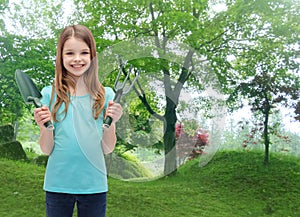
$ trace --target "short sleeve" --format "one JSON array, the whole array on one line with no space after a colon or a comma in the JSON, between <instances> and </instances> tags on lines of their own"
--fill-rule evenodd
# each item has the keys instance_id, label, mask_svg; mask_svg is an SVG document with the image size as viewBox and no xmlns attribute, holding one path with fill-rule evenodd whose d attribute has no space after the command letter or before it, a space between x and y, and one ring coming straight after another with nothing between
<instances>
[{"instance_id":1,"label":"short sleeve","mask_svg":"<svg viewBox=\"0 0 300 217\"><path fill-rule=\"evenodd\" d=\"M108 102L114 99L115 93L112 88L108 87L105 87L105 100L104 109L106 109L108 105Z\"/></svg>"},{"instance_id":2,"label":"short sleeve","mask_svg":"<svg viewBox=\"0 0 300 217\"><path fill-rule=\"evenodd\" d=\"M42 96L41 101L40 99L41 104L49 107L50 103L51 94L52 90L52 86L47 86L43 88L41 92Z\"/></svg>"}]
</instances>

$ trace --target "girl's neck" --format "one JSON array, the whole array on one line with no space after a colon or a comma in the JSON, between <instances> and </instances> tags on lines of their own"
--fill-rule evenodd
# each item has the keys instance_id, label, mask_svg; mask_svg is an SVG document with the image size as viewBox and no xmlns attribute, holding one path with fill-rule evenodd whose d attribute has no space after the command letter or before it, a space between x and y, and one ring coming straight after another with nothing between
<instances>
[{"instance_id":1,"label":"girl's neck","mask_svg":"<svg viewBox=\"0 0 300 217\"><path fill-rule=\"evenodd\" d=\"M86 85L82 76L80 77L76 77L75 80L75 88L71 87L70 88L70 92L72 96L83 96L89 93L88 92Z\"/></svg>"}]
</instances>

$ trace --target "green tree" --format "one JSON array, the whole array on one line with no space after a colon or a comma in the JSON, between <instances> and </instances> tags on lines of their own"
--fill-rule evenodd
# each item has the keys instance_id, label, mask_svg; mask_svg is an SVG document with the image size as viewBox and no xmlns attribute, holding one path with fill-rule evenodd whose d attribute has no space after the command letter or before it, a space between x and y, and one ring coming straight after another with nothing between
<instances>
[{"instance_id":1,"label":"green tree","mask_svg":"<svg viewBox=\"0 0 300 217\"><path fill-rule=\"evenodd\" d=\"M51 83L54 73L54 68L56 37L57 33L61 27L60 17L64 11L61 8L62 3L54 5L54 1L27 1L21 0L12 2L6 1L0 4L0 12L1 10L0 21L1 28L0 37L0 61L1 65L0 72L0 124L14 124L24 115L24 109L30 108L24 104L15 82L15 71L19 69L25 72L32 77L40 89L44 86Z\"/></svg>"},{"instance_id":2,"label":"green tree","mask_svg":"<svg viewBox=\"0 0 300 217\"><path fill-rule=\"evenodd\" d=\"M224 11L217 13L213 10L214 3L210 1L133 1L112 0L103 2L92 1L75 1L77 7L77 17L85 17L81 20L92 29L97 38L103 38L107 36L104 46L109 44L109 40L116 43L122 40L137 39L142 36L150 36L155 38L156 56L152 55L157 64L153 60L144 65L144 72L153 72L162 80L165 93L165 105L163 114L156 114L155 110L147 105L147 95L139 94L140 98L151 113L164 121L164 142L166 159L165 166L165 175L176 170L175 156L173 152L175 144L175 124L177 120L176 111L178 104L178 98L184 85L193 86L197 90L205 89L203 74L209 70L206 66L204 70L196 67L196 62L206 61L216 75L225 93L237 96L238 99L256 91L256 95L246 98L253 101L248 103L254 106L253 102L263 100L263 106L259 107L265 115L266 130L264 136L267 144L269 133L267 129L269 111L267 104L271 104L279 100L284 93L284 99L294 98L292 89L297 86L295 81L296 77L289 72L298 67L295 56L299 34L297 22L299 3L291 1L248 1L240 0L223 2L227 5ZM184 60L181 66L165 61L163 55L172 45L173 39L189 46L184 56ZM261 83L262 81L268 82L270 77L276 81L275 90L269 90L269 83ZM287 83L295 84L289 91L285 89ZM248 89L240 88L242 83L253 87ZM257 90L257 85L263 84L267 86Z\"/></svg>"},{"instance_id":3,"label":"green tree","mask_svg":"<svg viewBox=\"0 0 300 217\"><path fill-rule=\"evenodd\" d=\"M195 90L203 89L203 83L199 82L204 77L198 70L194 70L195 66L192 61L193 58L198 58L201 62L200 57L193 57L201 54L204 49L200 41L195 40L204 32L199 30L210 23L208 16L200 16L201 13L207 14L208 2L196 3L191 6L189 1L182 2L182 1L167 2L155 1L108 1L104 2L74 1L80 6L77 11L83 14L90 14L85 19L86 24L92 28L96 37L102 37L107 34L115 43L120 40L137 39L140 37L153 37L154 41L152 51L159 56L152 54L150 59L145 58L139 62L135 62L136 67L143 67L143 73L154 73L158 80L163 81L164 94L165 105L162 113L158 113L159 109L151 107L148 102L149 97L145 94L144 87L139 90L138 96L150 113L152 115L163 121L164 125L164 136L165 166L164 173L169 174L176 171L175 125L177 121L176 110L180 94L183 87L188 80ZM177 64L166 60L164 54L170 52L174 40L187 45L184 54L181 55L182 64ZM176 54L172 54L176 60Z\"/></svg>"},{"instance_id":4,"label":"green tree","mask_svg":"<svg viewBox=\"0 0 300 217\"><path fill-rule=\"evenodd\" d=\"M280 106L289 107L294 107L295 102L299 97L300 82L298 73L299 63L296 58L299 54L299 49L296 45L299 40L299 28L296 24L296 17L299 16L299 10L293 10L300 7L299 2L287 1L276 1L274 2L264 1L252 2L247 5L251 10L247 13L248 17L243 21L250 20L245 27L247 31L242 32L245 34L240 34L239 39L244 42L242 49L235 54L235 59L231 65L233 69L229 80L232 86L231 95L228 102L237 101L235 99L246 98L254 114L261 114L264 129L262 135L265 147L265 151L264 164L269 162L270 135L269 124L270 115Z\"/></svg>"},{"instance_id":5,"label":"green tree","mask_svg":"<svg viewBox=\"0 0 300 217\"><path fill-rule=\"evenodd\" d=\"M16 94L18 91L16 85L14 81L14 74L13 72L16 68L15 62L19 54L16 48L19 38L6 32L4 26L3 20L1 20L0 24L1 26L0 45L0 61L1 65L0 72L0 125L10 124L14 125L18 117L22 116L24 106L21 102L21 96Z\"/></svg>"},{"instance_id":6,"label":"green tree","mask_svg":"<svg viewBox=\"0 0 300 217\"><path fill-rule=\"evenodd\" d=\"M295 112L296 116L295 117L296 120L300 121L300 101L298 101L295 107L296 107Z\"/></svg>"}]
</instances>

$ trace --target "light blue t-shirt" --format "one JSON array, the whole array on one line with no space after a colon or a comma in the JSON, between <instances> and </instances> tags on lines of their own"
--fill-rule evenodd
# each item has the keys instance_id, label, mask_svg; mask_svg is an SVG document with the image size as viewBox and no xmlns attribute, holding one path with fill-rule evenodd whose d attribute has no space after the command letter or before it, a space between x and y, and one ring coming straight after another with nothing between
<instances>
[{"instance_id":1,"label":"light blue t-shirt","mask_svg":"<svg viewBox=\"0 0 300 217\"><path fill-rule=\"evenodd\" d=\"M57 115L58 122L54 122L54 147L52 152L49 157L45 175L44 186L44 190L52 192L68 193L73 194L85 194L106 192L108 190L106 169L104 156L101 143L103 132L102 123L103 125L103 111L99 116L97 120L93 119L92 110L93 101L88 94L83 96L72 96L66 116L64 117L65 114L60 114L64 107L64 105L61 106ZM42 89L42 96L41 104L49 106L52 88L50 85ZM105 109L109 101L113 99L114 93L112 89L105 87ZM57 99L55 97L53 102Z\"/></svg>"}]
</instances>

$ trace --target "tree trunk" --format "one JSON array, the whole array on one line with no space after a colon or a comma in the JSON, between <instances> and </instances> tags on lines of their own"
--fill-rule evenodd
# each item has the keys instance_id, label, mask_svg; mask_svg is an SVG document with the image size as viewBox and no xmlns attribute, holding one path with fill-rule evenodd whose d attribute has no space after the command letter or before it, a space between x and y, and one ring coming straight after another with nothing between
<instances>
[{"instance_id":1,"label":"tree trunk","mask_svg":"<svg viewBox=\"0 0 300 217\"><path fill-rule=\"evenodd\" d=\"M268 164L269 162L269 144L270 144L268 132L268 125L264 124L265 125L264 128L264 141L265 149L264 160L264 164ZM268 119L268 115L265 115L265 120Z\"/></svg>"},{"instance_id":2,"label":"tree trunk","mask_svg":"<svg viewBox=\"0 0 300 217\"><path fill-rule=\"evenodd\" d=\"M19 123L17 120L14 125L14 136L13 140L16 141L19 128Z\"/></svg>"},{"instance_id":3,"label":"tree trunk","mask_svg":"<svg viewBox=\"0 0 300 217\"><path fill-rule=\"evenodd\" d=\"M270 106L269 103L265 109L264 116L264 133L263 133L265 149L264 160L264 164L268 164L269 162L269 151L270 141L268 129L268 125L270 109Z\"/></svg>"},{"instance_id":4,"label":"tree trunk","mask_svg":"<svg viewBox=\"0 0 300 217\"><path fill-rule=\"evenodd\" d=\"M175 127L177 119L176 114L176 106L174 102L168 98L167 99L166 112L164 118L165 116L164 129L165 131L163 139L164 139L165 162L164 165L164 175L169 175L173 174L177 172L176 157L176 150L175 131Z\"/></svg>"}]
</instances>

